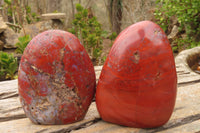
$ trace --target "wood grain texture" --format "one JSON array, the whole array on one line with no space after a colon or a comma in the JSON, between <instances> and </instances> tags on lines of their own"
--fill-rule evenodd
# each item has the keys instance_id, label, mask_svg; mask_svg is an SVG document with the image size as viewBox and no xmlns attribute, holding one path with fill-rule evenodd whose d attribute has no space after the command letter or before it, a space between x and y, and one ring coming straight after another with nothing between
<instances>
[{"instance_id":1,"label":"wood grain texture","mask_svg":"<svg viewBox=\"0 0 200 133\"><path fill-rule=\"evenodd\" d=\"M79 122L67 125L59 125L54 126L52 125L46 126L33 124L28 118L24 118L25 116L20 104L19 100L17 96L13 97L8 97L11 95L17 93L17 80L15 80L0 82L0 132L23 133L47 133L52 132L56 133L64 131L65 132L69 132L67 131L78 133L134 133L152 133L156 132L171 133L176 132L174 133L191 132L196 132L200 131L200 105L199 107L200 101L200 83L197 82L181 85L184 82L188 82L198 80L200 79L200 76L191 72L187 69L183 68L183 64L176 60L176 65L178 80L178 86L177 98L175 108L171 117L168 123L161 127L147 130L148 129L131 128L105 122L99 119L99 115L96 108L95 102L92 103L86 116L85 119ZM102 67L97 66L95 69L97 81Z\"/></svg>"}]
</instances>

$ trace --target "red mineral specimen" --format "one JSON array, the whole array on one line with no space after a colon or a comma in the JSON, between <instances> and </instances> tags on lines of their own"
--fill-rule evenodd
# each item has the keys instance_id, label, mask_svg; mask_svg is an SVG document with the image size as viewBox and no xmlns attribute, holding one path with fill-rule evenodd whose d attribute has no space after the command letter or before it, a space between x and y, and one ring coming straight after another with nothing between
<instances>
[{"instance_id":1,"label":"red mineral specimen","mask_svg":"<svg viewBox=\"0 0 200 133\"><path fill-rule=\"evenodd\" d=\"M98 110L103 120L114 123L127 126L145 128L151 128L160 126L166 123L169 119L173 111L175 103L177 87L177 79L174 58L168 39L162 29L154 23L149 21L143 21L130 26L123 31L122 31L115 41L103 67L97 87L96 100Z\"/></svg>"},{"instance_id":2,"label":"red mineral specimen","mask_svg":"<svg viewBox=\"0 0 200 133\"><path fill-rule=\"evenodd\" d=\"M76 37L70 33L64 31L56 30L51 30L42 33L33 38L25 50L23 55L21 59L18 76L18 86L20 98L21 103L26 114L29 119L33 122L39 124L66 124L78 121L83 119L93 98L95 90L96 83L95 78L94 68L90 59L84 48Z\"/></svg>"}]
</instances>

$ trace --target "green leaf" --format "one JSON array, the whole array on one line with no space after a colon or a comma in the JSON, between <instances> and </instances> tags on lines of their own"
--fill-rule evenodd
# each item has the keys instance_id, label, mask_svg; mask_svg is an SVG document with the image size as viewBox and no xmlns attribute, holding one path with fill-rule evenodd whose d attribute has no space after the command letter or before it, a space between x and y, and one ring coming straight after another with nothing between
<instances>
[{"instance_id":1,"label":"green leaf","mask_svg":"<svg viewBox=\"0 0 200 133\"><path fill-rule=\"evenodd\" d=\"M4 75L9 78L12 79L14 78L14 75L16 71L18 66L17 59L16 57L15 59L13 54L9 54L5 52L0 52L0 75Z\"/></svg>"},{"instance_id":2,"label":"green leaf","mask_svg":"<svg viewBox=\"0 0 200 133\"><path fill-rule=\"evenodd\" d=\"M79 13L80 12L84 9L83 8L81 5L82 4L76 4L76 9Z\"/></svg>"},{"instance_id":3,"label":"green leaf","mask_svg":"<svg viewBox=\"0 0 200 133\"><path fill-rule=\"evenodd\" d=\"M104 38L106 38L107 34L107 32L102 30L101 25L98 21L96 17L94 16L90 18L88 16L88 9L83 8L80 4L77 4L76 7L77 12L76 10L75 18L72 22L72 26L73 28L69 30L69 31L77 36L81 41L88 53L92 59L96 59L101 58L103 37Z\"/></svg>"},{"instance_id":4,"label":"green leaf","mask_svg":"<svg viewBox=\"0 0 200 133\"><path fill-rule=\"evenodd\" d=\"M22 37L20 37L18 38L19 42L18 42L14 45L17 46L16 52L19 53L21 53L21 55L24 51L26 47L31 40L31 39L30 35L26 35Z\"/></svg>"},{"instance_id":5,"label":"green leaf","mask_svg":"<svg viewBox=\"0 0 200 133\"><path fill-rule=\"evenodd\" d=\"M4 0L5 3L9 5L11 5L11 0Z\"/></svg>"},{"instance_id":6,"label":"green leaf","mask_svg":"<svg viewBox=\"0 0 200 133\"><path fill-rule=\"evenodd\" d=\"M186 33L188 37L189 38L183 38L180 36L177 40L173 41L176 42L177 46L178 46L177 49L182 49L188 46L188 48L196 46L198 46L199 42L196 41L198 37L199 36L200 36L199 20L200 12L200 1L198 0L156 0L157 5L154 14L156 19L160 25L165 31L170 32L168 30L172 24L171 23L175 17L178 21L178 28L180 33Z\"/></svg>"},{"instance_id":7,"label":"green leaf","mask_svg":"<svg viewBox=\"0 0 200 133\"><path fill-rule=\"evenodd\" d=\"M83 17L87 17L88 13L88 11L89 10L85 9L83 11Z\"/></svg>"},{"instance_id":8,"label":"green leaf","mask_svg":"<svg viewBox=\"0 0 200 133\"><path fill-rule=\"evenodd\" d=\"M94 48L93 55L96 59L97 58L100 56L102 51L100 50L102 49L97 48L95 50Z\"/></svg>"}]
</instances>

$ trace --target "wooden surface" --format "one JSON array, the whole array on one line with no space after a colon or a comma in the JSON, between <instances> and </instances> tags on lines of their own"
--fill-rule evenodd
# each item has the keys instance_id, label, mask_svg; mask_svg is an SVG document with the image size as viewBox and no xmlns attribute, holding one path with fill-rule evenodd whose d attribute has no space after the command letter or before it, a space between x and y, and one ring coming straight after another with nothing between
<instances>
[{"instance_id":1,"label":"wooden surface","mask_svg":"<svg viewBox=\"0 0 200 133\"><path fill-rule=\"evenodd\" d=\"M25 115L19 101L18 95L17 84L17 80L8 81L0 82L0 132L5 133L9 132L14 133L50 133L48 132L57 133L66 133L70 132L79 133L132 133L139 132L143 133L150 132L148 133L157 132L169 133L174 132L200 132L200 76L197 74L192 72L186 67L184 65L180 60L181 59L176 59L176 64L178 79L178 90L176 103L174 111L168 123L161 127L152 129L140 129L120 126L115 124L108 123L102 120L101 119L97 111L95 102L92 103L84 120L76 123L65 125L36 125L31 122ZM95 70L97 78L98 79L102 67L98 66L100 67L95 67Z\"/></svg>"}]
</instances>

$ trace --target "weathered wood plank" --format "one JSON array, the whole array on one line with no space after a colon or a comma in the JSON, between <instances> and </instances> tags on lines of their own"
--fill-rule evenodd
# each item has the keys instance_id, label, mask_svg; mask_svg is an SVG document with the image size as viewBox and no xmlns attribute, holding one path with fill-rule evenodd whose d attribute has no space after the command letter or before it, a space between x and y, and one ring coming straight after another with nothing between
<instances>
[{"instance_id":1,"label":"weathered wood plank","mask_svg":"<svg viewBox=\"0 0 200 133\"><path fill-rule=\"evenodd\" d=\"M200 130L200 120L198 120L196 121L182 125L174 128L170 128L170 129L163 131L166 133L192 133L199 132Z\"/></svg>"},{"instance_id":2,"label":"weathered wood plank","mask_svg":"<svg viewBox=\"0 0 200 133\"><path fill-rule=\"evenodd\" d=\"M18 95L18 91L17 87L18 81L16 80L12 80L8 81L0 82L0 122L13 120L25 118L25 115L23 110L19 101ZM102 66L98 66L96 67L95 68L96 76L97 80L98 80L101 70ZM95 115L96 113L94 112L90 114L92 115L93 114Z\"/></svg>"},{"instance_id":3,"label":"weathered wood plank","mask_svg":"<svg viewBox=\"0 0 200 133\"><path fill-rule=\"evenodd\" d=\"M102 70L103 66L96 66L94 67L95 71L95 72L100 71Z\"/></svg>"},{"instance_id":4,"label":"weathered wood plank","mask_svg":"<svg viewBox=\"0 0 200 133\"><path fill-rule=\"evenodd\" d=\"M15 120L7 122L2 122L0 125L0 129L2 133L8 133L6 132L17 133L42 133L59 132L57 133L64 131L62 130L67 131L67 129L72 127L73 126L78 125L82 123L86 123L85 122L93 120L93 119L86 120L82 120L82 121L71 124L65 125L36 125L32 123L31 122L28 118L24 118L26 119Z\"/></svg>"},{"instance_id":5,"label":"weathered wood plank","mask_svg":"<svg viewBox=\"0 0 200 133\"><path fill-rule=\"evenodd\" d=\"M84 125L86 122L86 126L88 126L88 122L92 123L90 122L96 121L96 119L99 119L99 115L96 109L96 106L94 102L91 105L88 112L83 121L81 121L77 123L67 125L57 126L46 126L36 125L34 124L27 118L26 117L19 101L17 85L17 80L12 80L10 81L0 82L0 128L1 132L17 132L15 133L22 132L51 132L59 132L63 130L65 131L70 130L71 126L73 126L73 128L78 126L80 125ZM96 74L98 80L99 75L100 74ZM95 72L99 72L101 70L99 69ZM10 128L7 128L8 125L13 125L8 127Z\"/></svg>"},{"instance_id":6,"label":"weathered wood plank","mask_svg":"<svg viewBox=\"0 0 200 133\"><path fill-rule=\"evenodd\" d=\"M103 66L96 66L94 67L96 76L96 81L98 81L101 71Z\"/></svg>"},{"instance_id":7,"label":"weathered wood plank","mask_svg":"<svg viewBox=\"0 0 200 133\"><path fill-rule=\"evenodd\" d=\"M177 98L175 108L173 114L168 123L161 127L153 129L144 129L130 128L117 125L101 121L89 127L75 131L73 132L78 133L92 133L96 131L105 133L109 132L110 133L118 133L143 132L161 132L165 133L167 131L173 131L172 129L180 131L178 132L191 131L198 131L200 127L200 125L196 130L192 129L190 131L190 127L196 127L198 122L199 124L200 122L200 99L199 101L200 95L200 83L196 84L190 85L186 87L182 87L178 88ZM183 129L180 127L188 127L187 129Z\"/></svg>"},{"instance_id":8,"label":"weathered wood plank","mask_svg":"<svg viewBox=\"0 0 200 133\"><path fill-rule=\"evenodd\" d=\"M34 124L27 118L16 120L9 121L3 122L0 123L0 131L4 133L4 132L21 133L28 133L26 132L34 133L36 132L41 133L58 132L72 130L73 128L71 127L75 127L75 128L82 125L83 126L87 126L87 124L88 124L94 121L98 121L100 117L96 109L96 105L95 102L93 102L90 107L84 119L84 120L72 124L62 125L36 125ZM86 122L86 125L83 125L85 124Z\"/></svg>"},{"instance_id":9,"label":"weathered wood plank","mask_svg":"<svg viewBox=\"0 0 200 133\"><path fill-rule=\"evenodd\" d=\"M136 128L132 128L121 126L114 124L106 122L101 120L100 122L99 120L99 122L92 125L86 128L80 129L81 130L72 131L72 133L128 133L135 132L133 133L141 132L144 130L142 129Z\"/></svg>"},{"instance_id":10,"label":"weathered wood plank","mask_svg":"<svg viewBox=\"0 0 200 133\"><path fill-rule=\"evenodd\" d=\"M174 131L171 129L177 129L176 131L182 132L183 131L198 131L199 129L197 128L196 130L192 129L191 130L188 128L192 127L196 127L199 122L200 118L200 109L199 104L200 90L199 92L200 87L200 83L198 84L194 84L187 87L189 88L181 87L178 90L176 105L174 112L169 122L163 126L159 128L148 130L150 129L143 129L131 128L120 126L102 121L99 122L91 126L84 129L81 129L73 132L78 133L88 133L99 132L108 133L106 132L121 133L140 132L165 132L169 130L169 132ZM187 129L183 129L180 127L188 127ZM189 91L187 90L185 89L189 89Z\"/></svg>"},{"instance_id":11,"label":"weathered wood plank","mask_svg":"<svg viewBox=\"0 0 200 133\"><path fill-rule=\"evenodd\" d=\"M16 80L9 80L11 81L6 81L0 82L0 96L7 94L13 93L14 92L18 92L17 87L18 81Z\"/></svg>"},{"instance_id":12,"label":"weathered wood plank","mask_svg":"<svg viewBox=\"0 0 200 133\"><path fill-rule=\"evenodd\" d=\"M0 102L0 122L12 120L24 118L26 117L19 101L19 98L17 97L13 97L15 98L1 99Z\"/></svg>"},{"instance_id":13,"label":"weathered wood plank","mask_svg":"<svg viewBox=\"0 0 200 133\"><path fill-rule=\"evenodd\" d=\"M143 133L161 132L165 133L166 132L196 132L200 131L200 99L199 101L200 95L200 75L194 73L189 70L182 64L178 61L180 63L176 65L178 80L178 89L176 103L174 111L168 123L161 127L152 129L145 129L133 128L121 126L114 124L108 123L101 120L97 110L95 102L92 103L85 118L81 121L76 123L65 125L36 125L31 122L28 118L25 118L25 115L21 107L18 96L17 84L17 80L8 81L0 82L0 128L1 132L34 132L43 133L56 132L54 133L63 132L88 133L92 133L96 132L103 133L120 133L145 132ZM103 66L95 67L96 76L97 80L98 80L102 67Z\"/></svg>"},{"instance_id":14,"label":"weathered wood plank","mask_svg":"<svg viewBox=\"0 0 200 133\"><path fill-rule=\"evenodd\" d=\"M0 122L8 121L17 119L21 119L26 117L19 101L18 94L17 84L17 80L10 80L12 81L8 81L0 82Z\"/></svg>"}]
</instances>

